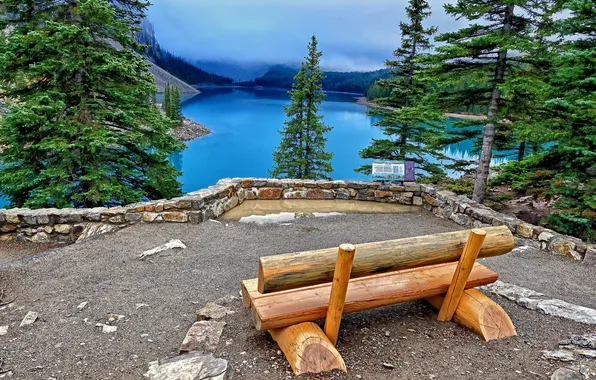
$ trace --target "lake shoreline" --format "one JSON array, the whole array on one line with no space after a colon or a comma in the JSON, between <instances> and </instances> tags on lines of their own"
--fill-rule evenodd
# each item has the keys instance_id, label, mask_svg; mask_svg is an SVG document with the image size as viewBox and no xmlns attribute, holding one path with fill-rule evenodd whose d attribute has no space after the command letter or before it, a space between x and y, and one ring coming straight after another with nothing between
<instances>
[{"instance_id":1,"label":"lake shoreline","mask_svg":"<svg viewBox=\"0 0 596 380\"><path fill-rule=\"evenodd\" d=\"M488 118L484 115L473 115L457 113L445 113L444 116L449 118L453 118L465 120L485 120ZM368 100L366 97L360 97L356 98L356 104L362 105L373 108L377 108L389 110L394 110L394 107L384 106L378 104Z\"/></svg>"},{"instance_id":2,"label":"lake shoreline","mask_svg":"<svg viewBox=\"0 0 596 380\"><path fill-rule=\"evenodd\" d=\"M171 129L170 133L181 141L183 142L190 141L203 136L213 133L210 129L203 125L195 122L187 117L184 117L180 125Z\"/></svg>"}]
</instances>

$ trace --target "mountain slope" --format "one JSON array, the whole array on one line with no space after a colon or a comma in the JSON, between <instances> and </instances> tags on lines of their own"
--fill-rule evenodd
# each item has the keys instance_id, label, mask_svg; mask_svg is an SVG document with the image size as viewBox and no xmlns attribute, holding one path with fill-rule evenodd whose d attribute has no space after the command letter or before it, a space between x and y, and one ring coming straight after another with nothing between
<instances>
[{"instance_id":1,"label":"mountain slope","mask_svg":"<svg viewBox=\"0 0 596 380\"><path fill-rule=\"evenodd\" d=\"M158 66L152 62L148 61L147 62L149 65L149 71L154 75L155 79L155 83L158 89L158 92L164 92L166 84L177 87L181 94L196 94L200 92L194 87L174 76Z\"/></svg>"},{"instance_id":2,"label":"mountain slope","mask_svg":"<svg viewBox=\"0 0 596 380\"><path fill-rule=\"evenodd\" d=\"M157 66L192 86L209 84L210 85L228 85L233 83L232 79L209 73L197 67L193 64L182 58L162 49L157 41L152 24L146 19L144 19L141 26L141 30L137 36L138 42L147 46L145 53L149 60Z\"/></svg>"}]
</instances>

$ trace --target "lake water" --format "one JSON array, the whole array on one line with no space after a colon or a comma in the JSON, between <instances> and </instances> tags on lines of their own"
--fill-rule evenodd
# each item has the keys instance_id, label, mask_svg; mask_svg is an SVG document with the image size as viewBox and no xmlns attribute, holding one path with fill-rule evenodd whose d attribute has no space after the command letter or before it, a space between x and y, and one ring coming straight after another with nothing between
<instances>
[{"instance_id":1,"label":"lake water","mask_svg":"<svg viewBox=\"0 0 596 380\"><path fill-rule=\"evenodd\" d=\"M185 193L214 185L219 179L229 177L269 177L268 171L273 165L272 152L279 143L280 137L278 130L282 128L285 117L283 106L289 104L289 98L286 91L239 89L202 89L200 94L184 101L182 109L185 116L210 128L214 133L186 143L188 148L172 157L173 164L183 173L180 179ZM354 172L354 169L372 161L359 158L358 152L369 144L373 138L380 138L384 135L374 125L376 118L367 115L367 107L355 103L355 94L328 94L321 108L325 123L334 127L328 137L327 150L334 153L332 163L334 170L332 174L333 179L356 180L369 180L370 177ZM470 157L471 141L448 146L446 150L452 157ZM0 208L7 203L0 199Z\"/></svg>"}]
</instances>

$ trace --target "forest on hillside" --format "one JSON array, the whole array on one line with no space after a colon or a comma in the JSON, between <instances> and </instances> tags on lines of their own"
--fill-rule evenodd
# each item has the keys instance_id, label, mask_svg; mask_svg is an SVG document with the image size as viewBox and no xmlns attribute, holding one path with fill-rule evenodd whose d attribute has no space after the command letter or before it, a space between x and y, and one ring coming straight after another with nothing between
<instances>
[{"instance_id":1,"label":"forest on hillside","mask_svg":"<svg viewBox=\"0 0 596 380\"><path fill-rule=\"evenodd\" d=\"M151 61L166 71L187 83L191 85L232 85L233 79L210 73L197 67L184 58L176 55L162 48L156 39L154 30L152 25L146 18L142 20L140 30L137 35L137 41L144 46L143 52L148 58Z\"/></svg>"},{"instance_id":2,"label":"forest on hillside","mask_svg":"<svg viewBox=\"0 0 596 380\"><path fill-rule=\"evenodd\" d=\"M322 85L323 91L349 92L364 95L368 88L378 80L388 76L388 71L384 69L370 72L335 72L327 71L323 73ZM299 69L283 65L274 65L264 75L251 81L239 82L238 85L250 87L259 86L273 88L290 89L294 81L294 77L299 71Z\"/></svg>"}]
</instances>

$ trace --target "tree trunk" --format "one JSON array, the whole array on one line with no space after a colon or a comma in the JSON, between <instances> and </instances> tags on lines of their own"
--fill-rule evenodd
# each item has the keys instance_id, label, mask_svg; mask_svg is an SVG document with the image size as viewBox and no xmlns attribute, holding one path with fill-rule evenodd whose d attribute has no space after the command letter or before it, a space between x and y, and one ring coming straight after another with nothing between
<instances>
[{"instance_id":1,"label":"tree trunk","mask_svg":"<svg viewBox=\"0 0 596 380\"><path fill-rule=\"evenodd\" d=\"M498 113L501 93L498 87L503 81L505 75L508 50L501 50L498 54L491 97L489 104L488 115L489 123L485 125L482 146L482 151L476 172L473 200L480 203L484 202L492 156L496 127L494 120ZM503 27L503 31L508 34L512 27L512 20L514 9L514 5L508 5L505 11L505 19Z\"/></svg>"},{"instance_id":2,"label":"tree trunk","mask_svg":"<svg viewBox=\"0 0 596 380\"><path fill-rule=\"evenodd\" d=\"M525 154L526 147L526 143L525 139L522 139L519 146L518 155L518 161L520 161L524 158Z\"/></svg>"},{"instance_id":3,"label":"tree trunk","mask_svg":"<svg viewBox=\"0 0 596 380\"><path fill-rule=\"evenodd\" d=\"M408 130L407 125L402 125L401 127L400 136L399 157L402 161L406 159L406 147L408 136Z\"/></svg>"}]
</instances>

